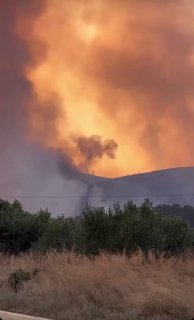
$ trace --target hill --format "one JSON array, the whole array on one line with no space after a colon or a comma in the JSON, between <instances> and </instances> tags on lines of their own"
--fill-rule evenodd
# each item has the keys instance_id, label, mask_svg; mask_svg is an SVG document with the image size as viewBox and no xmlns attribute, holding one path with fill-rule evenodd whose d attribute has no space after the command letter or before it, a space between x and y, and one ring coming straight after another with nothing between
<instances>
[{"instance_id":1,"label":"hill","mask_svg":"<svg viewBox=\"0 0 194 320\"><path fill-rule=\"evenodd\" d=\"M150 198L154 205L161 204L174 204L174 203L194 205L194 167L177 168L132 175L116 178L110 178L98 177L94 175L81 173L70 167L66 164L64 159L60 154L45 150L39 149L37 145L31 146L16 146L16 157L12 157L12 152L8 149L0 158L1 177L0 186L0 198L12 201L16 198L21 201L25 208L31 212L35 212L41 208L45 209L47 208L55 215L59 215L74 216L85 206L86 202L96 205L100 205L107 206L118 201L121 203L129 200L133 200L138 204L142 202L146 198Z\"/></svg>"},{"instance_id":2,"label":"hill","mask_svg":"<svg viewBox=\"0 0 194 320\"><path fill-rule=\"evenodd\" d=\"M104 178L100 179L96 179L93 183L90 183L90 192L88 193L89 201L94 202L112 203L117 201L122 202L129 200L133 200L138 204L142 202L145 198L149 198L155 205L160 204L172 204L177 203L183 205L194 205L194 167L185 167L183 168L175 168L140 174L131 175L118 178L108 179ZM98 190L98 194L95 192Z\"/></svg>"}]
</instances>

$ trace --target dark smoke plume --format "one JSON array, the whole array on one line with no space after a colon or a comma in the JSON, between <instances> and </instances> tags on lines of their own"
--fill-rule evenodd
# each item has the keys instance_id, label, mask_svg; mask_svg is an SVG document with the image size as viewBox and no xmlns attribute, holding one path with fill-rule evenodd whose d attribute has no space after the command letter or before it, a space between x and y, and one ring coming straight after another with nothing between
<instances>
[{"instance_id":1,"label":"dark smoke plume","mask_svg":"<svg viewBox=\"0 0 194 320\"><path fill-rule=\"evenodd\" d=\"M36 98L32 85L25 75L25 68L30 65L35 65L40 62L31 52L26 43L17 33L17 27L18 21L24 19L28 22L28 26L33 25L33 21L39 16L44 8L45 0L0 0L0 19L1 23L0 34L0 127L0 198L7 198L11 200L18 197L28 209L35 211L41 208L48 207L57 214L65 214L69 215L78 213L80 198L72 203L72 199L56 199L51 197L67 194L67 189L70 196L76 192L80 197L84 196L85 189L87 190L86 184L77 180L76 175L76 169L72 166L68 157L62 157L60 153L45 149L34 143L29 144L28 137L28 117L33 103L38 115L37 119L42 123L42 128L45 124L48 126L37 133L43 139L45 130L52 135L55 128L55 117L58 117L58 112L56 99L49 100L47 108L35 104ZM40 43L33 43L32 39L32 45L39 47ZM44 59L45 50L43 50L42 54ZM63 175L60 169L63 166Z\"/></svg>"},{"instance_id":2,"label":"dark smoke plume","mask_svg":"<svg viewBox=\"0 0 194 320\"><path fill-rule=\"evenodd\" d=\"M79 151L83 160L82 161L79 166L81 170L88 170L93 163L104 156L106 156L113 159L115 158L115 154L118 146L116 142L113 140L104 140L103 142L102 137L101 137L97 135L93 135L89 137L84 136L80 136L75 139L76 147Z\"/></svg>"},{"instance_id":3,"label":"dark smoke plume","mask_svg":"<svg viewBox=\"0 0 194 320\"><path fill-rule=\"evenodd\" d=\"M25 73L25 69L27 66L35 63L34 58L25 44L17 33L17 23L22 19L27 19L31 21L41 13L45 2L36 0L32 1L18 0L0 0L0 19L1 23L0 34L0 84L0 146L1 154L7 148L16 143L20 143L25 140L27 120L27 114L30 103L33 98L33 89L31 84L27 79Z\"/></svg>"}]
</instances>

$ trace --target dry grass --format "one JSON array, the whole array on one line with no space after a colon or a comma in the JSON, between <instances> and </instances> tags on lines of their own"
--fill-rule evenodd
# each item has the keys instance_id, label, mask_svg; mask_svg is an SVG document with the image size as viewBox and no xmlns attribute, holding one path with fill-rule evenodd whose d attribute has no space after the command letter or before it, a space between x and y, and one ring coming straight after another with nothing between
<instances>
[{"instance_id":1,"label":"dry grass","mask_svg":"<svg viewBox=\"0 0 194 320\"><path fill-rule=\"evenodd\" d=\"M85 320L101 319L108 320L167 319L191 319L194 315L194 259L191 255L185 258L173 258L166 260L161 257L158 261L150 254L149 259L149 263L146 263L141 253L134 255L129 259L124 256L102 255L93 261L83 257L77 257L73 254L62 254L50 253L47 257L43 258L31 254L12 258L1 257L0 262L0 309L47 317L52 319ZM7 280L10 273L20 267L25 270L30 271L36 268L40 269L38 276L26 283L23 289L16 293L8 287Z\"/></svg>"}]
</instances>

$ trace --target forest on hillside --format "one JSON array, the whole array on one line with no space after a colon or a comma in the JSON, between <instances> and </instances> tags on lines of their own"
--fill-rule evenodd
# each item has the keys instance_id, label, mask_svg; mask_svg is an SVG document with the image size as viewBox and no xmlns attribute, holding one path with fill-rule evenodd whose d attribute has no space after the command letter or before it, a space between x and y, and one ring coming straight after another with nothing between
<instances>
[{"instance_id":1,"label":"forest on hillside","mask_svg":"<svg viewBox=\"0 0 194 320\"><path fill-rule=\"evenodd\" d=\"M55 217L47 210L41 210L34 214L28 212L24 210L20 202L16 200L12 203L5 201L0 201L0 252L7 254L17 254L31 250L40 251L44 253L50 250L54 249L60 252L65 250L90 255L96 255L102 252L115 253L125 253L130 254L141 249L145 253L152 251L158 253L165 251L168 254L178 254L193 248L194 244L193 218L194 214L194 208L190 207L181 207L177 205L171 206L162 205L155 208L147 198L142 205L138 206L130 201L121 206L117 203L107 209L103 207L92 207L88 204L77 217L67 217L63 216Z\"/></svg>"}]
</instances>

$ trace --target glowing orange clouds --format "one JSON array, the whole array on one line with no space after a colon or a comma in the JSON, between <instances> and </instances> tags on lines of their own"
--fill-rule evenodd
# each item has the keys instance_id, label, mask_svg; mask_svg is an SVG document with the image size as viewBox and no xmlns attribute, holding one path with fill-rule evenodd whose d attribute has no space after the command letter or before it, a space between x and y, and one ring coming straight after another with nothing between
<instances>
[{"instance_id":1,"label":"glowing orange clouds","mask_svg":"<svg viewBox=\"0 0 194 320\"><path fill-rule=\"evenodd\" d=\"M74 164L82 170L105 176L115 176L154 169L194 164L192 146L194 134L194 89L194 7L192 1L170 1L166 2L149 0L142 1L98 0L47 0L41 16L34 22L33 31L30 36L25 38L37 58L42 55L39 64L27 67L28 78L33 84L37 98L30 112L31 135L46 145L61 150L69 156ZM34 36L43 47L34 48L31 43ZM112 148L110 152L105 152L107 144ZM81 137L87 140L82 140L82 149L78 143Z\"/></svg>"}]
</instances>

